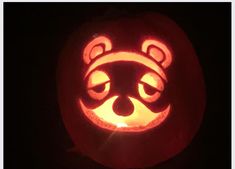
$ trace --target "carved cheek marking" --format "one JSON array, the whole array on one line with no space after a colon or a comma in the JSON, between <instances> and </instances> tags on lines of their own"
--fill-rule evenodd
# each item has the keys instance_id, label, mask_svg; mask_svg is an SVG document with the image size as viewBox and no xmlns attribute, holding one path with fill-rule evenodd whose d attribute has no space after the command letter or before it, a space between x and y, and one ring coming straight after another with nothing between
<instances>
[{"instance_id":1,"label":"carved cheek marking","mask_svg":"<svg viewBox=\"0 0 235 169\"><path fill-rule=\"evenodd\" d=\"M119 96L114 96L109 99L105 101L102 105L94 109L90 109L86 107L81 99L79 99L78 103L81 107L83 111L87 118L88 118L95 124L102 128L109 129L109 130L130 131L140 131L155 127L162 123L167 117L170 111L170 105L167 106L163 111L159 112L153 112L144 105L143 103L132 97L129 97L134 106L134 110L132 114L128 116L121 116L116 114L113 110L112 106L114 102L118 97Z\"/></svg>"}]
</instances>

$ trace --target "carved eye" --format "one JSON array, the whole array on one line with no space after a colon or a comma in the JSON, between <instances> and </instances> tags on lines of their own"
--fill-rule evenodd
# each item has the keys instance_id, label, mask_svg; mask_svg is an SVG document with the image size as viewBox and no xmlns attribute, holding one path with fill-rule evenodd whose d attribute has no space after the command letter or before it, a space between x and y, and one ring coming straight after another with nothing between
<instances>
[{"instance_id":1,"label":"carved eye","mask_svg":"<svg viewBox=\"0 0 235 169\"><path fill-rule=\"evenodd\" d=\"M138 90L139 94L144 101L149 102L153 102L157 100L160 97L161 93L164 89L164 84L162 80L157 74L149 72L142 76L138 85Z\"/></svg>"},{"instance_id":2,"label":"carved eye","mask_svg":"<svg viewBox=\"0 0 235 169\"><path fill-rule=\"evenodd\" d=\"M97 100L101 100L107 96L109 92L110 88L110 79L106 73L102 71L95 71L89 76L87 86L87 91L90 97Z\"/></svg>"}]
</instances>

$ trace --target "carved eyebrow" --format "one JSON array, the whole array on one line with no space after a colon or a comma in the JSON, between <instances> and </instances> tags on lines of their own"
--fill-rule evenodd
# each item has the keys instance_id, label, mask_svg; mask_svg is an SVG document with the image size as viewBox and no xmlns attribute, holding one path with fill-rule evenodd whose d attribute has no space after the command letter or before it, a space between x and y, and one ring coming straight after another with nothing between
<instances>
[{"instance_id":1,"label":"carved eyebrow","mask_svg":"<svg viewBox=\"0 0 235 169\"><path fill-rule=\"evenodd\" d=\"M93 71L89 77L88 81L87 88L91 88L98 85L109 82L110 80L110 79L106 73L102 71L94 71L94 73Z\"/></svg>"},{"instance_id":2,"label":"carved eyebrow","mask_svg":"<svg viewBox=\"0 0 235 169\"><path fill-rule=\"evenodd\" d=\"M161 67L152 60L146 57L142 57L144 56L133 52L118 52L116 53L112 53L102 56L104 57L99 58L92 63L89 67L86 73L85 74L84 78L89 75L90 72L99 66L103 64L117 62L117 61L132 62L140 63L140 64L144 65L152 70L156 72L160 75L161 75L164 80L167 81L166 75L165 74Z\"/></svg>"}]
</instances>

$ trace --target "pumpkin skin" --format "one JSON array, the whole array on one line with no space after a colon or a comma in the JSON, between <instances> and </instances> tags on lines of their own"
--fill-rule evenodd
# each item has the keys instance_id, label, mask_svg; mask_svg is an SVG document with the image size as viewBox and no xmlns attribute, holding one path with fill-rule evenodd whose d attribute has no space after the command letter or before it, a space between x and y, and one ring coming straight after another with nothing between
<instances>
[{"instance_id":1,"label":"pumpkin skin","mask_svg":"<svg viewBox=\"0 0 235 169\"><path fill-rule=\"evenodd\" d=\"M185 148L189 144L199 128L203 115L205 104L205 92L202 72L195 52L190 42L184 32L170 19L162 15L150 13L136 17L128 18L121 18L114 20L103 22L98 21L85 24L71 36L62 52L58 65L58 92L60 108L65 126L74 144L74 150L85 155L98 162L106 166L113 168L139 168L151 166L166 160L174 156ZM87 113L81 103L81 99L84 105L93 110L101 105L107 100L114 96L127 96L127 95L139 100L149 109L156 114L167 109L167 114L164 119L153 125L146 125L149 121L145 123L137 123L135 126L130 123L118 126L116 122L114 125L109 126L112 120L101 121L93 120ZM132 55L136 58L138 54L147 58L155 62L165 74L166 81L164 81L164 88L159 98L151 102L142 99L138 87L140 79L147 73L152 72L149 68L147 62L138 63L130 61L123 61L126 52L128 53L127 58ZM89 79L95 71L97 71L93 77L98 77L99 73L106 78L107 74L110 84L110 91L106 96L98 95L99 99L95 99L96 95L89 93L87 88ZM160 62L161 58L154 59L149 48L143 49L143 45L146 40L153 40L163 44L171 54L171 61L169 65L165 66ZM114 54L118 54L118 58L122 57L119 61L101 64L86 75L92 64L107 56L115 58ZM92 44L88 52L88 62L84 57L86 49L89 44ZM119 116L126 117L130 116L135 109L135 106L129 114L118 114ZM166 51L163 50L163 58L166 58ZM161 47L151 44L150 47L156 47L161 49ZM113 104L113 113L117 110ZM162 50L157 50L157 57ZM94 43L95 39L99 39L98 43ZM105 43L106 39L110 44ZM161 75L160 79L164 79Z\"/></svg>"}]
</instances>

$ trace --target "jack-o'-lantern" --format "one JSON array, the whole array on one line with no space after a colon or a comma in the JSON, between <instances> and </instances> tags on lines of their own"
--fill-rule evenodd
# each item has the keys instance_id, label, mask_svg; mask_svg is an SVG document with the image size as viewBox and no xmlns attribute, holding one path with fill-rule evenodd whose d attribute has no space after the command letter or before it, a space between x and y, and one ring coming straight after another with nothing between
<instances>
[{"instance_id":1,"label":"jack-o'-lantern","mask_svg":"<svg viewBox=\"0 0 235 169\"><path fill-rule=\"evenodd\" d=\"M143 131L157 126L163 122L170 112L170 103L152 108L146 105L152 105L156 103L160 97L164 89L164 84L167 80L164 69L170 65L172 61L172 55L166 44L154 39L145 39L142 45L139 53L128 51L120 51L112 52L112 43L107 37L103 36L97 37L88 44L84 50L83 57L85 64L89 64L87 70L84 76L84 80L86 83L86 93L90 96L85 99L79 99L79 106L86 117L99 127L113 131L127 131L134 132ZM120 69L124 69L128 66L134 68L128 76L130 78L127 82L122 79L115 78L115 74L120 74ZM87 105L90 100L99 105L94 108L89 108ZM123 62L128 65L122 66ZM112 65L111 69L106 67ZM142 67L142 72L138 71ZM118 69L114 70L116 65ZM116 87L117 89L111 90Z\"/></svg>"},{"instance_id":2,"label":"jack-o'-lantern","mask_svg":"<svg viewBox=\"0 0 235 169\"><path fill-rule=\"evenodd\" d=\"M96 22L85 25L72 35L63 52L59 63L58 80L60 105L64 122L67 129L74 143L75 150L90 157L96 161L112 168L134 168L150 166L168 159L181 151L190 143L198 128L202 118L205 101L203 78L195 52L183 31L172 20L157 14L147 14L136 18L120 19L100 23Z\"/></svg>"}]
</instances>

